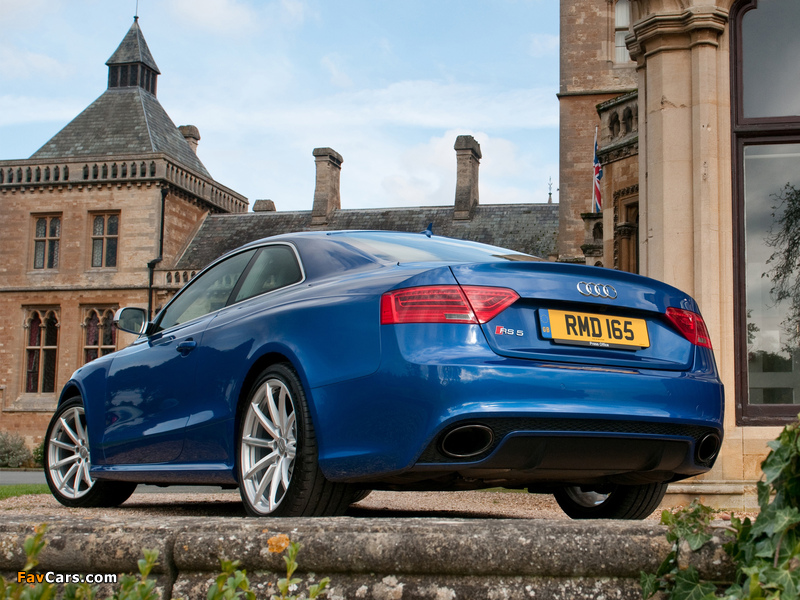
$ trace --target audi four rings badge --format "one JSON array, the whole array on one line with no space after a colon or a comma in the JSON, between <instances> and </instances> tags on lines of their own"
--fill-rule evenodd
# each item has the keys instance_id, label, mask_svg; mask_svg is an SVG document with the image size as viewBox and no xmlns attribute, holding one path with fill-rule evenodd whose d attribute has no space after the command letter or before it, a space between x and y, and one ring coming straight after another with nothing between
<instances>
[{"instance_id":1,"label":"audi four rings badge","mask_svg":"<svg viewBox=\"0 0 800 600\"><path fill-rule=\"evenodd\" d=\"M581 295L600 298L615 299L617 298L617 291L612 285L581 281L577 285L577 289Z\"/></svg>"}]
</instances>

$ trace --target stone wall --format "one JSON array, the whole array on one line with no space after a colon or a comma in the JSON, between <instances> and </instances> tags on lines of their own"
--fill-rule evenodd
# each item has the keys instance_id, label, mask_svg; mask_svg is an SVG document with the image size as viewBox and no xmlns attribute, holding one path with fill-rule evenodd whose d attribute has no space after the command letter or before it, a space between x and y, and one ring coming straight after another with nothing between
<instances>
[{"instance_id":1,"label":"stone wall","mask_svg":"<svg viewBox=\"0 0 800 600\"><path fill-rule=\"evenodd\" d=\"M365 598L382 599L408 599L501 598L510 600L536 598L559 600L640 599L639 571L654 572L670 550L663 526L645 522L601 521L378 519L330 518L296 519L245 519L170 517L129 523L107 520L65 519L50 523L48 547L42 552L37 572L76 573L115 573L136 572L142 548L157 549L160 561L153 573L163 598L204 598L219 570L220 559L239 560L259 598L268 598L285 567L281 555L268 553L266 540L282 532L300 544L298 577L331 578L329 597L333 600ZM8 579L24 566L22 543L36 525L28 519L12 518L0 522L0 549ZM705 578L729 582L734 572L716 537L691 559ZM104 588L101 597L109 596L110 588Z\"/></svg>"}]
</instances>

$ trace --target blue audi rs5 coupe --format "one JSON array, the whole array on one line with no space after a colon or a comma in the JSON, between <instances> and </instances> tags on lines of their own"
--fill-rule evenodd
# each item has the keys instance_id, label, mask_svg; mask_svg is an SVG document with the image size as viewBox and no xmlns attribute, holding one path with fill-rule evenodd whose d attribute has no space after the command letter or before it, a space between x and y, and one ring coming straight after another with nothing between
<instances>
[{"instance_id":1,"label":"blue audi rs5 coupe","mask_svg":"<svg viewBox=\"0 0 800 600\"><path fill-rule=\"evenodd\" d=\"M552 494L571 518L645 518L659 505L669 483L708 471L717 457L723 436L723 392L706 326L692 297L652 279L618 271L548 262L507 249L432 235L377 231L337 231L280 235L247 244L217 259L194 278L150 322L143 308L123 307L114 317L119 329L139 335L130 346L80 367L66 384L46 434L45 471L53 495L66 506L112 506L126 501L138 483L238 486L247 513L256 516L338 515L371 490L468 490L500 486Z\"/></svg>"}]
</instances>

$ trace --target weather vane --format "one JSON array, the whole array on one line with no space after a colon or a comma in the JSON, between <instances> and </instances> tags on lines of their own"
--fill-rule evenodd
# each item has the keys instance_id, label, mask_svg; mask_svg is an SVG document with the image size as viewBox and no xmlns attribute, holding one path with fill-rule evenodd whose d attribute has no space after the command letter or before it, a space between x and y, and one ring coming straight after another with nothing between
<instances>
[{"instance_id":1,"label":"weather vane","mask_svg":"<svg viewBox=\"0 0 800 600\"><path fill-rule=\"evenodd\" d=\"M136 0L136 6L134 18L135 21L138 21L138 4L139 4L138 0Z\"/></svg>"}]
</instances>

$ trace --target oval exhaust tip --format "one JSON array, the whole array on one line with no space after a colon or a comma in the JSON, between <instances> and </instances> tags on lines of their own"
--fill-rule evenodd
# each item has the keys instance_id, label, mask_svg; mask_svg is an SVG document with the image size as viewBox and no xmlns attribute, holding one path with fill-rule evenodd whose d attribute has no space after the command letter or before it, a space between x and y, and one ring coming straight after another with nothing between
<instances>
[{"instance_id":1,"label":"oval exhaust tip","mask_svg":"<svg viewBox=\"0 0 800 600\"><path fill-rule=\"evenodd\" d=\"M467 458L479 455L491 447L494 437L492 429L484 425L472 424L454 428L443 436L440 445L442 453L453 458Z\"/></svg>"},{"instance_id":2,"label":"oval exhaust tip","mask_svg":"<svg viewBox=\"0 0 800 600\"><path fill-rule=\"evenodd\" d=\"M721 440L717 434L706 434L697 444L695 454L696 460L701 463L706 463L712 460L717 454L721 445Z\"/></svg>"}]
</instances>

